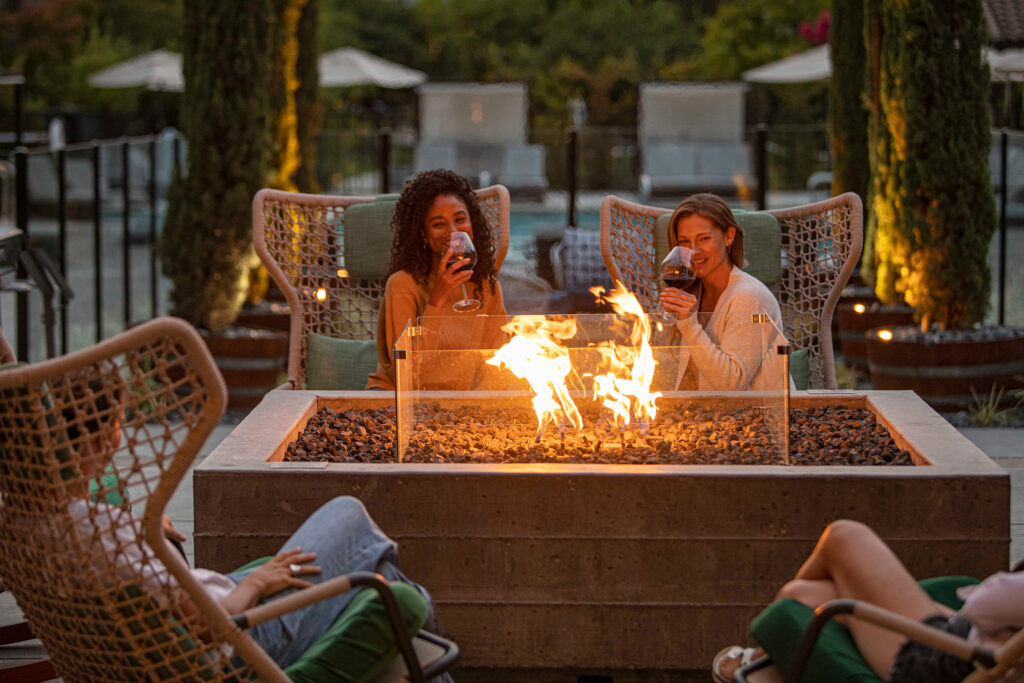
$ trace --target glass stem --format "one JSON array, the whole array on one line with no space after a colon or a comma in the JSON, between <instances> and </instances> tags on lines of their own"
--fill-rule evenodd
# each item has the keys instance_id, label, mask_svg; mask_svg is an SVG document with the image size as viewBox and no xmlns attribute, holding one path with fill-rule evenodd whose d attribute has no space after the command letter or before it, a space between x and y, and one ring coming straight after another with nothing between
<instances>
[{"instance_id":1,"label":"glass stem","mask_svg":"<svg viewBox=\"0 0 1024 683\"><path fill-rule=\"evenodd\" d=\"M467 301L469 298L466 290L466 286L463 282L462 286L461 284L463 296L463 301Z\"/></svg>"}]
</instances>

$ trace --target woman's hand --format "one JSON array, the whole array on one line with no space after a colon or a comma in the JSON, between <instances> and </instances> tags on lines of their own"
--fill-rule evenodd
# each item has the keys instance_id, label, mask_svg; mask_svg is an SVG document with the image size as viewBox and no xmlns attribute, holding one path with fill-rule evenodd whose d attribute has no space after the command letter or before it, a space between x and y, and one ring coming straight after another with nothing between
<instances>
[{"instance_id":1,"label":"woman's hand","mask_svg":"<svg viewBox=\"0 0 1024 683\"><path fill-rule=\"evenodd\" d=\"M473 274L472 268L457 272L458 269L470 260L464 258L449 265L449 260L454 252L450 246L440 259L435 269L436 283L429 299L429 304L435 306L443 306L453 292L467 282Z\"/></svg>"},{"instance_id":2,"label":"woman's hand","mask_svg":"<svg viewBox=\"0 0 1024 683\"><path fill-rule=\"evenodd\" d=\"M696 297L682 290L670 287L668 287L660 293L660 301L665 309L675 314L677 318L681 319L689 316L696 311L697 305L697 301Z\"/></svg>"},{"instance_id":3,"label":"woman's hand","mask_svg":"<svg viewBox=\"0 0 1024 683\"><path fill-rule=\"evenodd\" d=\"M319 574L321 570L319 566L306 564L316 559L316 553L305 552L300 548L293 548L280 553L264 564L258 567L246 576L238 586L244 586L255 595L255 601L275 594L287 588L308 588L311 584L299 577L303 575ZM291 565L296 565L299 569L298 574L292 574Z\"/></svg>"},{"instance_id":4,"label":"woman's hand","mask_svg":"<svg viewBox=\"0 0 1024 683\"><path fill-rule=\"evenodd\" d=\"M167 538L181 542L185 542L187 537L175 528L170 518L165 514L162 518L162 527Z\"/></svg>"}]
</instances>

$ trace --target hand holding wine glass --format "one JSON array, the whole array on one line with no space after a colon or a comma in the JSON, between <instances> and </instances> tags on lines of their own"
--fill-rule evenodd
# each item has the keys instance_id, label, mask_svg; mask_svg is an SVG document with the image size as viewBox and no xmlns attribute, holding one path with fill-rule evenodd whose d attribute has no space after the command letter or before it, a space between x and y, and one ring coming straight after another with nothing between
<instances>
[{"instance_id":1,"label":"hand holding wine glass","mask_svg":"<svg viewBox=\"0 0 1024 683\"><path fill-rule=\"evenodd\" d=\"M659 270L659 275L667 287L682 290L691 285L696 277L692 265L693 251L687 247L677 246L671 250L662 263ZM677 318L665 309L660 302L657 308L651 315L653 319L664 324L671 325L676 324Z\"/></svg>"},{"instance_id":2,"label":"hand holding wine glass","mask_svg":"<svg viewBox=\"0 0 1024 683\"><path fill-rule=\"evenodd\" d=\"M470 237L467 233L458 231L452 233L449 240L449 246L452 252L447 265L451 266L457 262L469 259L466 264L458 268L456 272L471 270L477 263L477 253ZM453 304L453 309L458 312L470 312L479 309L482 303L478 300L470 298L463 282L462 287L463 299Z\"/></svg>"}]
</instances>

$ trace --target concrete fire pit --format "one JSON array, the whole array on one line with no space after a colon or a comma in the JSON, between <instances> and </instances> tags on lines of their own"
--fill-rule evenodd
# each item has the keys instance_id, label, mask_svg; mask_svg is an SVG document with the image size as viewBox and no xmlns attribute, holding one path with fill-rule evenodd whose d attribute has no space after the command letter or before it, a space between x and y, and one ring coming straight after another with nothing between
<instances>
[{"instance_id":1,"label":"concrete fire pit","mask_svg":"<svg viewBox=\"0 0 1024 683\"><path fill-rule=\"evenodd\" d=\"M196 563L227 571L254 557L273 553L314 509L337 494L358 496L385 531L399 542L402 569L433 592L441 624L463 648L459 680L566 681L579 674L613 675L616 681L677 679L684 671L707 670L714 653L725 645L747 641L747 624L795 571L828 521L842 517L862 520L881 532L916 575L964 574L982 576L1007 566L1010 535L1010 487L1008 475L910 391L793 392L791 408L836 405L868 408L915 460L916 467L825 466L491 465L281 463L286 446L318 409L375 408L393 404L393 395L382 392L273 391L196 470L194 478Z\"/></svg>"}]
</instances>

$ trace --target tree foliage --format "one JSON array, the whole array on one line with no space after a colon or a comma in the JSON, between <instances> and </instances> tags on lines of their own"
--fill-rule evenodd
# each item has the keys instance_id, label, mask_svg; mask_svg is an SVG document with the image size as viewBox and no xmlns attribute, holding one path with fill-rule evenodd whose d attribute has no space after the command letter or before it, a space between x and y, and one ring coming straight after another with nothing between
<instances>
[{"instance_id":1,"label":"tree foliage","mask_svg":"<svg viewBox=\"0 0 1024 683\"><path fill-rule=\"evenodd\" d=\"M995 226L995 210L987 166L991 139L986 101L990 75L981 55L986 33L981 5L973 0L881 0L882 33L880 55L878 126L885 131L876 137L874 210L877 216L876 256L878 265L876 289L881 299L892 302L897 295L916 308L923 328L934 322L945 328L963 327L982 320L988 305L990 278L986 251Z\"/></svg>"},{"instance_id":2,"label":"tree foliage","mask_svg":"<svg viewBox=\"0 0 1024 683\"><path fill-rule=\"evenodd\" d=\"M188 174L183 177L177 174L170 188L168 214L160 245L163 270L172 281L171 301L173 313L204 329L219 330L234 321L248 289L248 271L254 260L251 244L251 203L254 194L264 183L267 166L270 61L267 54L272 12L270 0L187 0L184 9L184 40L183 65L187 91L180 120L188 146Z\"/></svg>"}]
</instances>

